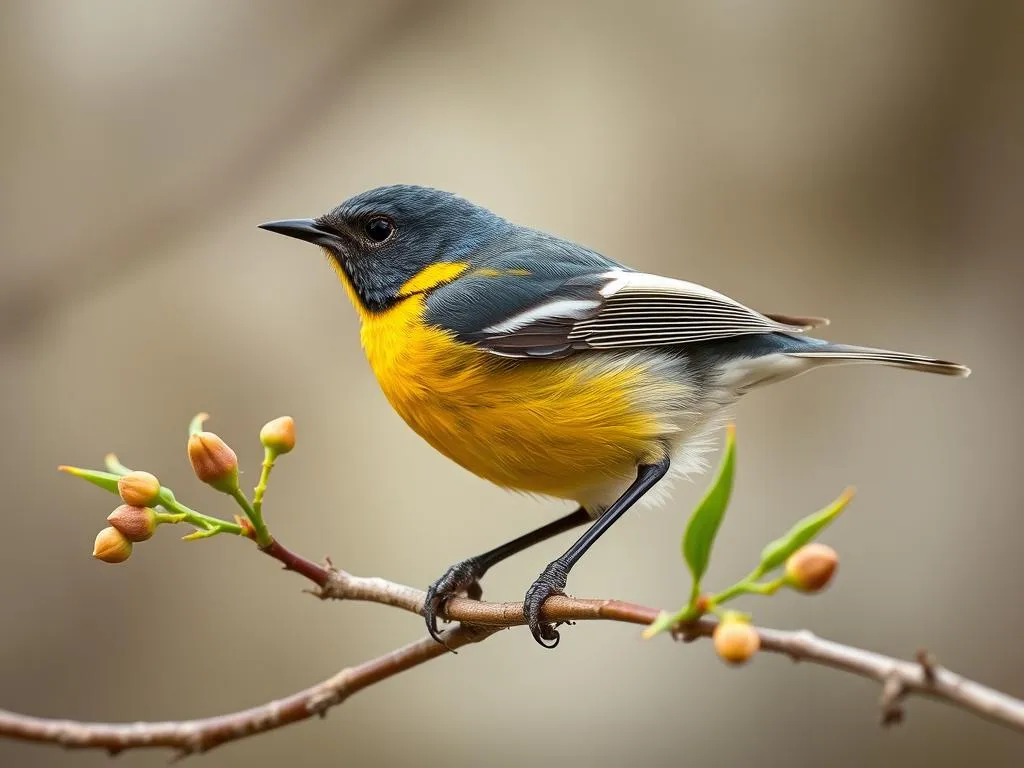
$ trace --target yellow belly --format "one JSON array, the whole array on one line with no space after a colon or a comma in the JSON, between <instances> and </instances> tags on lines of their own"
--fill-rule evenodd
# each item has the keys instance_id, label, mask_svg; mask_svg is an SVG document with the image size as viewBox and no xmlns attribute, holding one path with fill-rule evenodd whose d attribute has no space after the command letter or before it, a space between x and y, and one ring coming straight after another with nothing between
<instances>
[{"instance_id":1,"label":"yellow belly","mask_svg":"<svg viewBox=\"0 0 1024 768\"><path fill-rule=\"evenodd\" d=\"M503 487L577 500L579 491L631 473L639 462L659 459L664 453L666 431L672 429L660 415L645 413L637 404L636 392L653 383L644 365L602 366L600 357L586 356L560 361L504 359L454 341L450 333L422 325L423 295L409 297L385 314L363 314L362 342L373 369L389 402L410 426L439 451L472 472Z\"/></svg>"}]
</instances>

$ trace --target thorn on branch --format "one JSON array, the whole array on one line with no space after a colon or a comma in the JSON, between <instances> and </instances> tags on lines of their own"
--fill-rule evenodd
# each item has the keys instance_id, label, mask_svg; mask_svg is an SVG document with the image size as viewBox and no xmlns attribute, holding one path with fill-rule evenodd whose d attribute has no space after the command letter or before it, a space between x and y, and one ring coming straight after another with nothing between
<instances>
[{"instance_id":1,"label":"thorn on branch","mask_svg":"<svg viewBox=\"0 0 1024 768\"><path fill-rule=\"evenodd\" d=\"M936 678L936 672L938 667L938 663L934 655L926 649L922 648L916 652L915 657L921 667L925 681L929 685L934 685Z\"/></svg>"},{"instance_id":2,"label":"thorn on branch","mask_svg":"<svg viewBox=\"0 0 1024 768\"><path fill-rule=\"evenodd\" d=\"M903 700L906 690L904 682L897 673L893 673L885 680L880 701L881 713L881 726L886 727L899 724L903 722L905 715Z\"/></svg>"},{"instance_id":3,"label":"thorn on branch","mask_svg":"<svg viewBox=\"0 0 1024 768\"><path fill-rule=\"evenodd\" d=\"M670 630L670 634L673 640L687 644L694 642L702 636L694 623L689 622L680 624Z\"/></svg>"},{"instance_id":4,"label":"thorn on branch","mask_svg":"<svg viewBox=\"0 0 1024 768\"><path fill-rule=\"evenodd\" d=\"M809 653L808 648L812 647L817 639L813 632L809 630L798 630L794 634L790 642L785 645L785 653L792 662L797 663L803 661L809 657Z\"/></svg>"}]
</instances>

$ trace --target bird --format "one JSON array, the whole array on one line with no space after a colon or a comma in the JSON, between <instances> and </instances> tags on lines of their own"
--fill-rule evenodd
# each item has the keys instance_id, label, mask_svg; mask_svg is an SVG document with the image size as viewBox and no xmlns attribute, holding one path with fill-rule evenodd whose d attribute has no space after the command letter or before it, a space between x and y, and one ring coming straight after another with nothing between
<instances>
[{"instance_id":1,"label":"bird","mask_svg":"<svg viewBox=\"0 0 1024 768\"><path fill-rule=\"evenodd\" d=\"M511 541L452 565L428 588L423 613L430 636L443 643L436 623L446 600L457 594L482 597L481 579L492 566L540 542L587 524L587 529L571 547L545 567L524 595L523 616L537 642L550 649L559 643L559 631L541 615L547 597L564 593L570 570L590 548L635 503L672 478L702 469L702 457L731 407L747 392L815 369L844 364L875 364L951 376L969 376L967 366L931 357L820 340L806 333L829 323L825 318L760 312L697 283L635 270L578 243L512 222L451 192L400 183L361 192L319 217L269 221L260 228L321 246L359 316L361 344L384 395L403 420L435 449L474 474L507 489L574 502L577 510Z\"/></svg>"}]
</instances>

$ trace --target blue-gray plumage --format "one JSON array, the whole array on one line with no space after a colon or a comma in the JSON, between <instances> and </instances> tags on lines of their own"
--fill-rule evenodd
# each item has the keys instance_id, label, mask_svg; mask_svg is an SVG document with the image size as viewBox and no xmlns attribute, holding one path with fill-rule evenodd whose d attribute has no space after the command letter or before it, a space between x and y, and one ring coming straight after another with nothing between
<instances>
[{"instance_id":1,"label":"blue-gray plumage","mask_svg":"<svg viewBox=\"0 0 1024 768\"><path fill-rule=\"evenodd\" d=\"M579 512L452 568L429 589L425 613L431 633L437 638L435 618L443 599L460 590L471 590L489 566L530 545L597 516L597 522L570 550L549 565L528 592L523 611L535 637L543 643L557 640L557 631L539 620L543 600L563 587L570 568L598 537L666 474L696 468L701 446L729 406L751 389L830 364L870 363L965 377L969 369L951 362L912 354L826 342L803 334L828 322L819 318L762 313L701 285L636 271L576 243L513 223L450 193L402 184L359 194L319 218L268 223L265 228L323 245L356 298L371 361L393 405L434 446L468 468L503 485L578 501ZM401 317L406 325L388 325L390 317Z\"/></svg>"},{"instance_id":2,"label":"blue-gray plumage","mask_svg":"<svg viewBox=\"0 0 1024 768\"><path fill-rule=\"evenodd\" d=\"M719 351L726 357L730 349L743 358L788 354L824 362L874 362L954 375L965 375L964 366L922 356L821 342L794 334L808 329L814 320L758 313L726 297L691 283L641 274L593 250L561 238L512 223L452 193L417 186L397 185L362 192L314 221L338 234L355 256L341 264L369 308L381 310L396 302L399 287L430 263L467 261L473 269L466 275L429 292L426 320L454 332L458 338L505 356L558 358L589 349L680 346L750 336L756 339L740 344L725 344ZM383 215L396 224L394 233L383 248L365 249L360 224Z\"/></svg>"}]
</instances>

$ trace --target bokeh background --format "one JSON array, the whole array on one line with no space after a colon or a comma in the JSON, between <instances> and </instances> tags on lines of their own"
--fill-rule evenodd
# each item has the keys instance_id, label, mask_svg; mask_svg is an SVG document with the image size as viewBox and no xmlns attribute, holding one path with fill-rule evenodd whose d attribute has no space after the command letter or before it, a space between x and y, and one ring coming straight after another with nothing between
<instances>
[{"instance_id":1,"label":"bokeh background","mask_svg":"<svg viewBox=\"0 0 1024 768\"><path fill-rule=\"evenodd\" d=\"M739 485L718 545L711 577L719 583L746 571L766 541L853 483L859 498L825 539L842 552L841 577L825 597L750 602L757 619L904 656L925 644L947 665L1020 696L1024 688L1019 448L1024 221L1024 6L1011 0L656 3L445 2L9 0L0 5L0 158L0 392L2 515L0 570L0 706L32 713L107 721L220 714L283 695L423 634L418 618L375 605L322 604L299 593L304 584L233 539L181 544L166 530L117 569L90 560L91 543L114 499L53 471L58 462L98 466L106 450L157 474L185 500L215 514L234 510L192 478L183 452L187 419L205 409L256 478L259 425L286 412L299 422L299 447L279 468L267 500L274 531L298 551L332 557L346 569L424 586L452 562L552 519L564 506L506 494L434 454L389 409L360 353L355 315L316 249L256 229L265 219L318 214L359 190L410 181L453 190L509 217L586 243L635 266L706 283L764 310L830 315L832 338L946 356L975 367L967 382L869 368L827 370L751 396L739 407ZM220 749L196 761L209 766L621 766L1007 766L1024 764L1022 737L948 708L915 699L904 728L878 728L875 684L765 655L740 672L723 667L706 644L643 643L635 629L603 623L568 629L557 652L544 652L517 630L363 692L328 717ZM573 573L572 592L677 607L689 588L677 546L686 516L708 480L696 477L660 509L627 516ZM496 569L485 582L490 598L517 600L539 569L570 542L566 536ZM107 765L108 757L0 742L2 766ZM121 765L162 766L165 753L122 755Z\"/></svg>"}]
</instances>

